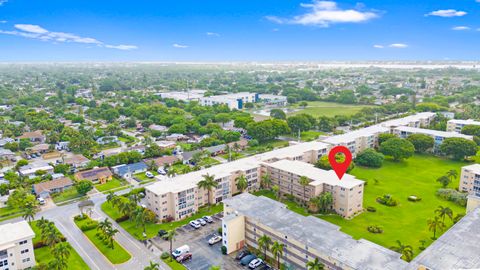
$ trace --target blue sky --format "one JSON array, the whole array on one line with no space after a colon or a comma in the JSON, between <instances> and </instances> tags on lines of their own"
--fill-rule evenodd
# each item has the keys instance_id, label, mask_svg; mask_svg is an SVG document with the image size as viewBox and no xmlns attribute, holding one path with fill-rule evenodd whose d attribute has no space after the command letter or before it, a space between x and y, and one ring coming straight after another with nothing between
<instances>
[{"instance_id":1,"label":"blue sky","mask_svg":"<svg viewBox=\"0 0 480 270\"><path fill-rule=\"evenodd\" d=\"M18 0L0 0L0 61L261 61L350 60L480 60L480 0L423 0L315 1L258 0L198 1L138 0L134 1Z\"/></svg>"}]
</instances>

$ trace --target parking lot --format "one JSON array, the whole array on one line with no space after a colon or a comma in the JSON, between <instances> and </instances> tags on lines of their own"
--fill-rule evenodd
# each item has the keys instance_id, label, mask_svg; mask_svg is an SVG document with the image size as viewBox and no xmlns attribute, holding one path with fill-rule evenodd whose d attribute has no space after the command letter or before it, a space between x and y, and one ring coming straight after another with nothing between
<instances>
[{"instance_id":1,"label":"parking lot","mask_svg":"<svg viewBox=\"0 0 480 270\"><path fill-rule=\"evenodd\" d=\"M224 255L221 252L222 241L210 246L208 241L214 234L218 234L217 229L221 227L220 215L212 216L214 221L205 225L198 229L193 228L188 224L178 228L176 238L173 244L173 249L174 249L183 245L188 245L192 254L192 259L184 263L187 268L193 270L208 270L211 265L220 265L222 269L227 269L231 270L240 269L248 269L239 265L237 260L236 262L233 257ZM163 251L169 251L169 242L158 237L152 239L153 244Z\"/></svg>"}]
</instances>

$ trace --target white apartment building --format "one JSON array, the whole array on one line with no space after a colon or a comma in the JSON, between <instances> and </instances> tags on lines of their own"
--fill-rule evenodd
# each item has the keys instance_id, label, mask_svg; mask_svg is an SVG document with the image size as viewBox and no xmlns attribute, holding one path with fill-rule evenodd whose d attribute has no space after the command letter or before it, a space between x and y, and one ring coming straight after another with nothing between
<instances>
[{"instance_id":1,"label":"white apartment building","mask_svg":"<svg viewBox=\"0 0 480 270\"><path fill-rule=\"evenodd\" d=\"M456 132L460 133L464 126L469 125L475 125L480 126L480 121L476 121L471 119L466 120L456 119L452 119L447 122L447 131L452 132Z\"/></svg>"},{"instance_id":2,"label":"white apartment building","mask_svg":"<svg viewBox=\"0 0 480 270\"><path fill-rule=\"evenodd\" d=\"M468 192L469 195L473 195L479 197L480 197L480 164L473 164L471 165L465 166L461 168L461 173L460 177L459 190L464 192Z\"/></svg>"},{"instance_id":3,"label":"white apartment building","mask_svg":"<svg viewBox=\"0 0 480 270\"><path fill-rule=\"evenodd\" d=\"M236 93L206 97L199 98L200 105L205 106L212 106L218 104L222 104L226 105L231 109L240 109L244 108L244 103L254 103L258 101L258 94L254 93L244 92L239 92L241 93Z\"/></svg>"},{"instance_id":4,"label":"white apartment building","mask_svg":"<svg viewBox=\"0 0 480 270\"><path fill-rule=\"evenodd\" d=\"M161 98L166 99L174 99L174 100L187 102L192 101L197 101L204 97L206 90L192 89L194 90L182 91L173 91L167 92L157 93Z\"/></svg>"},{"instance_id":5,"label":"white apartment building","mask_svg":"<svg viewBox=\"0 0 480 270\"><path fill-rule=\"evenodd\" d=\"M390 128L400 126L405 126L419 128L426 127L430 125L435 118L436 117L436 113L432 112L420 112L422 113L418 113L401 118L389 120L381 123L379 125Z\"/></svg>"},{"instance_id":6,"label":"white apartment building","mask_svg":"<svg viewBox=\"0 0 480 270\"><path fill-rule=\"evenodd\" d=\"M473 140L473 136L465 135L454 132L450 132L418 128L407 126L400 126L392 129L392 133L397 135L401 138L406 138L412 134L422 134L430 136L434 139L434 144L433 151L436 152L438 151L441 144L447 138L462 138L470 140Z\"/></svg>"},{"instance_id":7,"label":"white apartment building","mask_svg":"<svg viewBox=\"0 0 480 270\"><path fill-rule=\"evenodd\" d=\"M15 223L8 223L0 226L0 270L15 270L28 269L36 265L33 244L32 240L35 236L34 232L26 221L22 221Z\"/></svg>"}]
</instances>

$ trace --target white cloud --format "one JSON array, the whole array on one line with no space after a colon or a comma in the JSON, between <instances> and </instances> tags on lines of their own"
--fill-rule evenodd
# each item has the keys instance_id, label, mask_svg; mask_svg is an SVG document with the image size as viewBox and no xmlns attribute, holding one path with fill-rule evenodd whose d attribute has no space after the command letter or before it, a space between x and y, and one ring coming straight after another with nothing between
<instances>
[{"instance_id":1,"label":"white cloud","mask_svg":"<svg viewBox=\"0 0 480 270\"><path fill-rule=\"evenodd\" d=\"M7 21L5 20L0 20L0 23L3 24L7 23Z\"/></svg>"},{"instance_id":2,"label":"white cloud","mask_svg":"<svg viewBox=\"0 0 480 270\"><path fill-rule=\"evenodd\" d=\"M175 44L172 45L173 47L178 48L183 48L181 49L186 48L187 48L190 46L175 43Z\"/></svg>"},{"instance_id":3,"label":"white cloud","mask_svg":"<svg viewBox=\"0 0 480 270\"><path fill-rule=\"evenodd\" d=\"M407 44L401 43L392 43L394 44L390 44L389 47L392 48L407 48L408 46Z\"/></svg>"},{"instance_id":4,"label":"white cloud","mask_svg":"<svg viewBox=\"0 0 480 270\"><path fill-rule=\"evenodd\" d=\"M463 11L458 11L454 9L447 9L445 10L441 10L433 11L427 14L424 15L427 16L431 16L448 17L458 17L463 16L467 14L467 12Z\"/></svg>"},{"instance_id":5,"label":"white cloud","mask_svg":"<svg viewBox=\"0 0 480 270\"><path fill-rule=\"evenodd\" d=\"M471 28L467 26L454 26L456 27L452 27L451 29L457 31L461 31L470 30Z\"/></svg>"},{"instance_id":6,"label":"white cloud","mask_svg":"<svg viewBox=\"0 0 480 270\"><path fill-rule=\"evenodd\" d=\"M362 11L362 6L357 6L356 9L343 9L339 8L336 2L330 1L322 1L314 0L313 2L308 4L302 3L301 7L309 9L307 13L295 16L292 18L283 18L275 16L267 16L266 19L275 23L282 24L291 24L310 25L323 27L327 27L336 23L361 23L378 17L378 13L371 11Z\"/></svg>"},{"instance_id":7,"label":"white cloud","mask_svg":"<svg viewBox=\"0 0 480 270\"><path fill-rule=\"evenodd\" d=\"M52 32L38 25L26 24L15 24L14 26L17 30L8 31L0 30L0 34L12 35L52 42L56 43L58 42L88 44L92 45L96 45L100 47L123 50L131 50L139 48L134 45L115 45L107 44L94 38L88 37L83 37L75 34L63 32Z\"/></svg>"},{"instance_id":8,"label":"white cloud","mask_svg":"<svg viewBox=\"0 0 480 270\"><path fill-rule=\"evenodd\" d=\"M7 0L0 0L0 6L1 6L9 1Z\"/></svg>"},{"instance_id":9,"label":"white cloud","mask_svg":"<svg viewBox=\"0 0 480 270\"><path fill-rule=\"evenodd\" d=\"M375 48L381 49L385 47L382 45L376 44L372 46Z\"/></svg>"},{"instance_id":10,"label":"white cloud","mask_svg":"<svg viewBox=\"0 0 480 270\"><path fill-rule=\"evenodd\" d=\"M213 32L206 32L206 35L209 36L219 37L221 35L219 33Z\"/></svg>"}]
</instances>

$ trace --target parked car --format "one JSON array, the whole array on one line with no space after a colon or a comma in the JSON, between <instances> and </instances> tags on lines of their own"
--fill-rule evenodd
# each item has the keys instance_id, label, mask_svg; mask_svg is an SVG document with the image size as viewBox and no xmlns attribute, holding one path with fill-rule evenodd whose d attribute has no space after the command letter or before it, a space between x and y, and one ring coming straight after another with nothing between
<instances>
[{"instance_id":1,"label":"parked car","mask_svg":"<svg viewBox=\"0 0 480 270\"><path fill-rule=\"evenodd\" d=\"M202 216L202 219L209 223L212 223L213 221L212 217L208 216L204 216L203 218Z\"/></svg>"},{"instance_id":2,"label":"parked car","mask_svg":"<svg viewBox=\"0 0 480 270\"><path fill-rule=\"evenodd\" d=\"M157 171L160 175L166 175L167 174L166 171L162 168L158 168Z\"/></svg>"},{"instance_id":3,"label":"parked car","mask_svg":"<svg viewBox=\"0 0 480 270\"><path fill-rule=\"evenodd\" d=\"M236 260L240 260L246 256L251 254L250 251L245 249L246 250L243 250L239 252L238 253L235 258Z\"/></svg>"},{"instance_id":4,"label":"parked car","mask_svg":"<svg viewBox=\"0 0 480 270\"><path fill-rule=\"evenodd\" d=\"M258 267L257 270L270 270L273 268L271 267L265 263L264 263Z\"/></svg>"},{"instance_id":5,"label":"parked car","mask_svg":"<svg viewBox=\"0 0 480 270\"><path fill-rule=\"evenodd\" d=\"M221 241L222 241L222 237L218 235L214 234L208 241L209 244L212 245L217 243Z\"/></svg>"},{"instance_id":6,"label":"parked car","mask_svg":"<svg viewBox=\"0 0 480 270\"><path fill-rule=\"evenodd\" d=\"M259 258L257 258L253 260L248 264L250 265L248 265L250 269L254 269L261 265L263 262L263 260Z\"/></svg>"},{"instance_id":7,"label":"parked car","mask_svg":"<svg viewBox=\"0 0 480 270\"><path fill-rule=\"evenodd\" d=\"M42 198L40 197L36 200L38 201L40 205L44 205L45 204L45 200Z\"/></svg>"},{"instance_id":8,"label":"parked car","mask_svg":"<svg viewBox=\"0 0 480 270\"><path fill-rule=\"evenodd\" d=\"M196 229L200 228L201 226L201 225L198 221L194 220L193 220L189 222L190 226L191 226Z\"/></svg>"},{"instance_id":9,"label":"parked car","mask_svg":"<svg viewBox=\"0 0 480 270\"><path fill-rule=\"evenodd\" d=\"M202 219L197 219L196 221L202 225L202 226L206 225L206 221Z\"/></svg>"},{"instance_id":10,"label":"parked car","mask_svg":"<svg viewBox=\"0 0 480 270\"><path fill-rule=\"evenodd\" d=\"M158 231L158 236L162 238L168 234L167 231L166 231L162 229Z\"/></svg>"},{"instance_id":11,"label":"parked car","mask_svg":"<svg viewBox=\"0 0 480 270\"><path fill-rule=\"evenodd\" d=\"M150 172L148 170L145 174L146 177L150 178L154 178L154 175Z\"/></svg>"},{"instance_id":12,"label":"parked car","mask_svg":"<svg viewBox=\"0 0 480 270\"><path fill-rule=\"evenodd\" d=\"M176 258L177 262L182 263L188 260L192 259L192 254L190 253L186 253L182 255L180 255L180 256Z\"/></svg>"},{"instance_id":13,"label":"parked car","mask_svg":"<svg viewBox=\"0 0 480 270\"><path fill-rule=\"evenodd\" d=\"M188 245L184 245L176 249L172 252L172 256L175 258L176 258L182 255L190 252L189 246Z\"/></svg>"},{"instance_id":14,"label":"parked car","mask_svg":"<svg viewBox=\"0 0 480 270\"><path fill-rule=\"evenodd\" d=\"M240 264L245 266L249 264L252 261L258 257L254 256L256 255L251 254L247 255L240 260Z\"/></svg>"}]
</instances>

